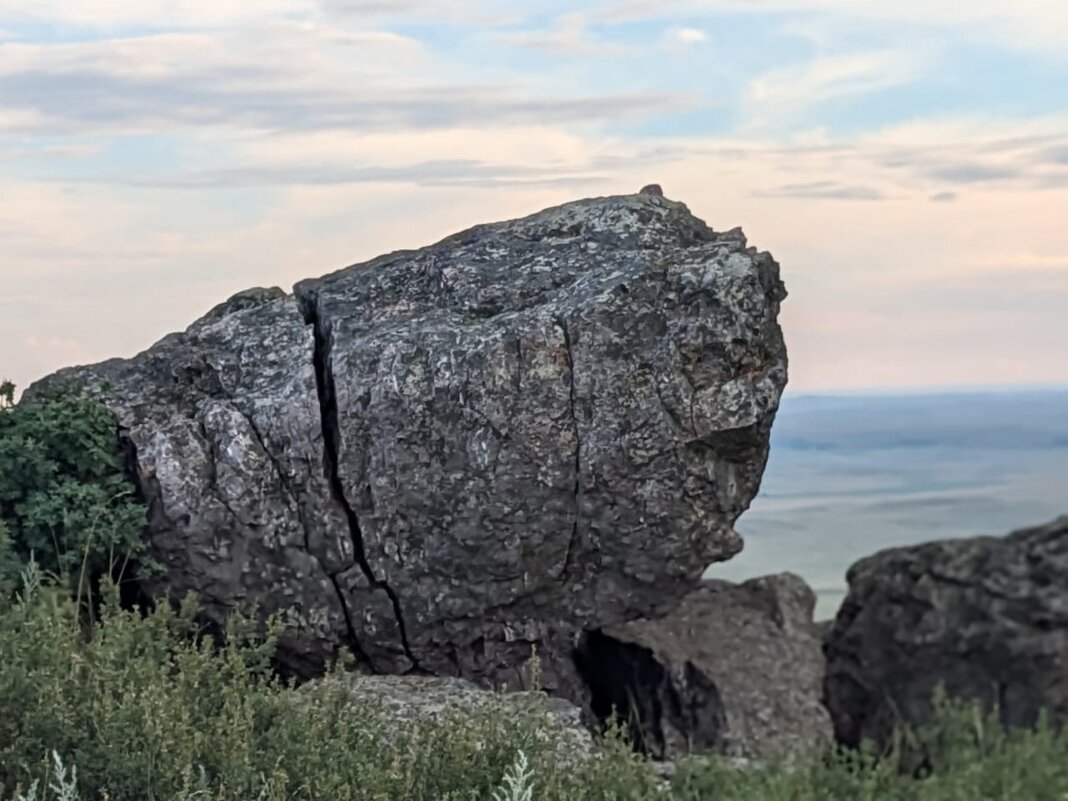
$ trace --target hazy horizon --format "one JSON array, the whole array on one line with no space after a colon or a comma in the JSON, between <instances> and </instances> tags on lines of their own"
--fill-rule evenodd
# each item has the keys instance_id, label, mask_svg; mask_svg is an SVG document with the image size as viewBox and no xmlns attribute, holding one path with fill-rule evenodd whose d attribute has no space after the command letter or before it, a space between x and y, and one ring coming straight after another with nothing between
<instances>
[{"instance_id":1,"label":"hazy horizon","mask_svg":"<svg viewBox=\"0 0 1068 801\"><path fill-rule=\"evenodd\" d=\"M759 494L735 526L747 543L741 555L711 568L708 575L736 580L787 570L801 574L818 593L817 617L831 617L845 590L845 570L855 561L885 548L947 538L1005 534L1020 528L1045 523L1068 511L1068 388L1024 391L865 396L821 395L785 397L772 432L771 452Z\"/></svg>"}]
</instances>

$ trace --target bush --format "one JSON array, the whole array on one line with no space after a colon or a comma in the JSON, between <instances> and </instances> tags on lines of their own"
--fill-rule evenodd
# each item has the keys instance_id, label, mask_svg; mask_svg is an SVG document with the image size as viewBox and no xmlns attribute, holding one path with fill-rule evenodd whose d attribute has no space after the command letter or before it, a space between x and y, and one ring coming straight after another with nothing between
<instances>
[{"instance_id":1,"label":"bush","mask_svg":"<svg viewBox=\"0 0 1068 801\"><path fill-rule=\"evenodd\" d=\"M439 724L393 726L386 708L354 708L343 682L328 681L295 690L271 674L268 663L279 628L272 626L266 638L252 636L247 621L233 617L223 646L196 630L194 605L189 599L176 610L163 604L146 616L118 609L115 585L106 583L101 613L86 637L70 597L43 582L32 567L18 596L0 616L0 799L50 786L58 760L76 773L80 797L116 801L219 799L330 799L340 801L431 801L489 799L514 787L512 771L521 750L529 764L536 801L549 798L594 800L651 798L654 778L633 753L618 743L585 770L557 763L555 742L534 736L530 721L541 718L541 709L505 720L485 718L491 710L458 711Z\"/></svg>"},{"instance_id":2,"label":"bush","mask_svg":"<svg viewBox=\"0 0 1068 801\"><path fill-rule=\"evenodd\" d=\"M88 580L106 573L124 579L131 563L144 568L151 566L141 537L147 513L124 474L117 447L116 422L108 409L72 385L56 387L18 405L13 404L14 386L9 382L0 383L0 582L11 582L33 553L43 569L69 578L73 590L89 587Z\"/></svg>"}]
</instances>

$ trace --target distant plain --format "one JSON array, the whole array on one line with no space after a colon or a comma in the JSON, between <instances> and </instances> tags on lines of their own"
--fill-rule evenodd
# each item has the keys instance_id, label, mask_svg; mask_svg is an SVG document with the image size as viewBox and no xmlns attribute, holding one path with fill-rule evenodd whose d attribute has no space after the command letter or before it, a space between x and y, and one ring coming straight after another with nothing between
<instances>
[{"instance_id":1,"label":"distant plain","mask_svg":"<svg viewBox=\"0 0 1068 801\"><path fill-rule=\"evenodd\" d=\"M1068 388L1047 390L900 395L785 395L775 423L769 460L759 495L735 526L746 542L744 551L729 562L711 567L708 576L738 580L787 569L803 576L817 592L817 619L833 617L845 593L845 572L853 561L886 548L937 539L990 534L999 535L1068 514Z\"/></svg>"}]
</instances>

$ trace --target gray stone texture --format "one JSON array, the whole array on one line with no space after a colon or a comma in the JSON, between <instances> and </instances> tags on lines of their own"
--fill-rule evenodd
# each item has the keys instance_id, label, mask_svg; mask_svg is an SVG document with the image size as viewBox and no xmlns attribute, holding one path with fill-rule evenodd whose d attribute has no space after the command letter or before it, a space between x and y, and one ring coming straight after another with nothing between
<instances>
[{"instance_id":1,"label":"gray stone texture","mask_svg":"<svg viewBox=\"0 0 1068 801\"><path fill-rule=\"evenodd\" d=\"M848 573L850 591L827 638L828 673L826 691L838 738L851 745L868 738L884 744L898 724L922 724L930 719L932 697L940 683L951 697L981 701L988 710L996 708L1006 726L1030 726L1045 708L1055 723L1068 723L1068 516L1045 525L1021 530L1006 536L943 541L885 551L856 563Z\"/></svg>"},{"instance_id":2,"label":"gray stone texture","mask_svg":"<svg viewBox=\"0 0 1068 801\"><path fill-rule=\"evenodd\" d=\"M603 716L614 711L629 722L633 736L657 759L675 759L688 754L714 752L751 760L790 759L827 750L833 741L831 719L822 701L825 666L819 632L812 619L816 596L800 577L786 573L735 584L719 580L706 580L665 618L634 621L585 636L579 659L590 683L595 711Z\"/></svg>"},{"instance_id":3,"label":"gray stone texture","mask_svg":"<svg viewBox=\"0 0 1068 801\"><path fill-rule=\"evenodd\" d=\"M523 687L532 650L538 649L547 689L582 700L572 652L580 632L672 610L712 562L727 559L742 547L732 525L757 492L788 364L777 315L785 294L774 259L749 247L739 229L717 234L676 202L648 193L573 202L515 221L478 226L420 250L393 253L296 286L293 294L261 288L244 292L134 358L66 370L49 380L75 379L89 386L116 414L134 475L151 508L149 542L167 572L145 588L150 593L196 591L213 621L235 608L284 613L290 624L280 657L285 667L312 676L341 643L350 646L371 672L463 676L485 685Z\"/></svg>"}]
</instances>

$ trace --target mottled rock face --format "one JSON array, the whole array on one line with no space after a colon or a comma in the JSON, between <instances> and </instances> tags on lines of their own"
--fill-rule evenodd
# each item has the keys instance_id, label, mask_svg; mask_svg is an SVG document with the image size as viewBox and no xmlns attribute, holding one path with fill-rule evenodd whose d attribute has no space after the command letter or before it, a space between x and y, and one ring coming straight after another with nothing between
<instances>
[{"instance_id":1,"label":"mottled rock face","mask_svg":"<svg viewBox=\"0 0 1068 801\"><path fill-rule=\"evenodd\" d=\"M831 717L821 702L825 669L820 637L812 617L816 597L800 577L782 573L738 584L716 580L704 580L669 616L654 620L639 620L585 635L579 651L580 665L589 682L594 710L602 719L623 714L637 740L656 758L674 759L692 752L714 751L749 759L778 759L808 755L828 748L832 741Z\"/></svg>"},{"instance_id":2,"label":"mottled rock face","mask_svg":"<svg viewBox=\"0 0 1068 801\"><path fill-rule=\"evenodd\" d=\"M293 624L284 644L288 666L297 672L314 671L346 633L346 608L335 586L358 572L343 508L333 500L324 466L320 408L313 362L313 337L293 298L280 290L249 290L220 305L182 333L172 334L135 358L62 371L56 378L81 381L116 413L138 485L150 507L149 536L153 552L166 568L166 574L146 586L149 595L196 593L207 616L221 625L230 609L258 606L261 614L285 613ZM358 602L391 629L381 640L397 636L389 597L366 584Z\"/></svg>"},{"instance_id":3,"label":"mottled rock face","mask_svg":"<svg viewBox=\"0 0 1068 801\"><path fill-rule=\"evenodd\" d=\"M895 725L924 723L930 716L932 696L940 683L951 696L982 701L989 710L996 704L1005 725L1032 725L1044 707L1055 722L1068 723L1068 516L1047 525L1018 531L1004 538L987 537L940 542L882 552L857 563L848 572L850 591L827 639L828 676L826 690L838 737L850 745L867 738L884 743Z\"/></svg>"},{"instance_id":4,"label":"mottled rock face","mask_svg":"<svg viewBox=\"0 0 1068 801\"><path fill-rule=\"evenodd\" d=\"M648 193L575 202L524 219L473 228L422 250L396 253L297 285L293 297L275 289L246 291L136 358L63 372L87 383L114 409L134 454L139 481L151 504L150 542L168 572L152 591L194 589L218 618L233 607L287 610L294 623L282 655L299 670L347 642L375 672L421 671L517 686L535 644L541 651L546 686L573 697L580 694L571 655L578 631L668 612L697 581L709 563L728 558L741 548L732 525L757 491L766 457L770 427L786 377L786 355L776 317L784 292L772 257L748 247L740 231L716 234L679 203Z\"/></svg>"}]
</instances>

